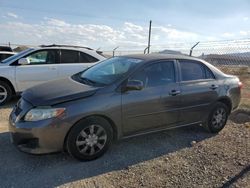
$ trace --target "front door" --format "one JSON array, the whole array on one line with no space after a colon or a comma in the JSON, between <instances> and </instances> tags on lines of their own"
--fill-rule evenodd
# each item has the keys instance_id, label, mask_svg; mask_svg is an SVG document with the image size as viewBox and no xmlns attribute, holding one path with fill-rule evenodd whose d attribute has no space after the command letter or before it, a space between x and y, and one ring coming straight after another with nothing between
<instances>
[{"instance_id":1,"label":"front door","mask_svg":"<svg viewBox=\"0 0 250 188\"><path fill-rule=\"evenodd\" d=\"M24 65L17 65L16 68L16 82L18 89L18 91L23 91L26 89L39 84L59 78L58 77L58 57L57 59L58 54L56 50L48 49L44 50L40 50L26 56L25 57L29 60L30 64Z\"/></svg>"},{"instance_id":2,"label":"front door","mask_svg":"<svg viewBox=\"0 0 250 188\"><path fill-rule=\"evenodd\" d=\"M143 82L144 86L142 90L127 91L122 94L122 105L123 125L123 129L124 137L134 133L146 130L154 129L164 127L171 126L177 122L179 114L178 108L180 99L178 94L172 93L175 91L179 91L179 86L176 82L175 67L174 61L161 61L148 65L140 70L135 72L128 80L138 80Z\"/></svg>"}]
</instances>

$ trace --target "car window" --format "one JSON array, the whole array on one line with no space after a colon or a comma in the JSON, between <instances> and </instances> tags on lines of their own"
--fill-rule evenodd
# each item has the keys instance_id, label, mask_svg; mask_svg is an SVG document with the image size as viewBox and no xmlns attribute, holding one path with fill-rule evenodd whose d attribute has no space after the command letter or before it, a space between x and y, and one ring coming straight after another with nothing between
<instances>
[{"instance_id":1,"label":"car window","mask_svg":"<svg viewBox=\"0 0 250 188\"><path fill-rule=\"evenodd\" d=\"M214 75L210 69L208 67L204 66L205 71L206 79L215 79Z\"/></svg>"},{"instance_id":2,"label":"car window","mask_svg":"<svg viewBox=\"0 0 250 188\"><path fill-rule=\"evenodd\" d=\"M94 57L88 54L81 52L80 53L80 57L78 58L80 58L79 62L82 63L89 63L96 62L99 60Z\"/></svg>"},{"instance_id":3,"label":"car window","mask_svg":"<svg viewBox=\"0 0 250 188\"><path fill-rule=\"evenodd\" d=\"M39 51L31 54L26 57L30 62L30 64L34 64L32 65L39 64L55 64L56 62L56 52L53 50L41 50L43 51Z\"/></svg>"},{"instance_id":4,"label":"car window","mask_svg":"<svg viewBox=\"0 0 250 188\"><path fill-rule=\"evenodd\" d=\"M13 55L14 54L0 54L0 61L1 61L8 58L9 57Z\"/></svg>"},{"instance_id":5,"label":"car window","mask_svg":"<svg viewBox=\"0 0 250 188\"><path fill-rule=\"evenodd\" d=\"M79 53L78 51L70 50L61 50L61 63L79 63Z\"/></svg>"},{"instance_id":6,"label":"car window","mask_svg":"<svg viewBox=\"0 0 250 188\"><path fill-rule=\"evenodd\" d=\"M181 72L181 80L183 81L187 81L196 80L205 79L206 77L203 65L200 63L195 61L185 60L179 60Z\"/></svg>"},{"instance_id":7,"label":"car window","mask_svg":"<svg viewBox=\"0 0 250 188\"><path fill-rule=\"evenodd\" d=\"M112 84L112 83L121 78L127 74L141 63L144 60L134 58L124 57L114 57L109 59L108 59L101 62L87 69L80 73L76 74L73 78L79 80L78 78L80 78L80 82L87 84L106 85Z\"/></svg>"},{"instance_id":8,"label":"car window","mask_svg":"<svg viewBox=\"0 0 250 188\"><path fill-rule=\"evenodd\" d=\"M175 75L174 62L170 61L166 61L164 62L156 63L148 66L146 67L142 70L134 74L129 80L137 80L142 81L145 88L150 87L154 87L162 85L166 85L166 84L175 82Z\"/></svg>"},{"instance_id":9,"label":"car window","mask_svg":"<svg viewBox=\"0 0 250 188\"><path fill-rule=\"evenodd\" d=\"M12 66L13 65L17 65L18 63L17 64L17 59L21 58L22 56L26 57L25 54L27 54L34 50L33 48L28 48L30 49L27 49L18 53L14 55L9 57L1 62L1 63L5 63L12 62ZM12 60L13 61L15 62L13 64Z\"/></svg>"}]
</instances>

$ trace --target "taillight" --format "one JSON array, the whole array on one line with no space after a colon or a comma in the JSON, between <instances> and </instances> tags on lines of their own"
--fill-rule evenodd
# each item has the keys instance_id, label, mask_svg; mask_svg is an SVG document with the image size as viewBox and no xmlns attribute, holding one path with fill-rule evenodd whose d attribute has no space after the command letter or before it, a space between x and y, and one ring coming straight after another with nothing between
<instances>
[{"instance_id":1,"label":"taillight","mask_svg":"<svg viewBox=\"0 0 250 188\"><path fill-rule=\"evenodd\" d=\"M240 89L242 89L243 85L243 83L239 81L239 83L238 84Z\"/></svg>"}]
</instances>

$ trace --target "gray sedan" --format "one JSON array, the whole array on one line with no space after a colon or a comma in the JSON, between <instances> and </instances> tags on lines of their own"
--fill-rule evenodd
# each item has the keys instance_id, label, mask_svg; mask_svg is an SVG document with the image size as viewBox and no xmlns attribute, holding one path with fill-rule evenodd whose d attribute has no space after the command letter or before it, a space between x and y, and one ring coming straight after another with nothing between
<instances>
[{"instance_id":1,"label":"gray sedan","mask_svg":"<svg viewBox=\"0 0 250 188\"><path fill-rule=\"evenodd\" d=\"M204 126L209 132L216 133L223 129L231 111L238 107L240 101L241 83L237 77L225 74L207 62L196 58L180 55L134 55L111 58L66 79L57 80L28 89L23 93L21 98L11 113L9 127L12 142L22 151L34 154L41 154L66 150L73 156L80 160L92 160L104 154L113 141L153 132L196 124Z\"/></svg>"}]
</instances>

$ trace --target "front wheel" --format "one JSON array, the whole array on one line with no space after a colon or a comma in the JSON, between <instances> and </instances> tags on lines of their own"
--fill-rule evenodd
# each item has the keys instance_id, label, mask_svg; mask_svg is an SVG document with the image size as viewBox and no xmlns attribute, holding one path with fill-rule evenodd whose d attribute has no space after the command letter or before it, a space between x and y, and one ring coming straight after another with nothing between
<instances>
[{"instance_id":1,"label":"front wheel","mask_svg":"<svg viewBox=\"0 0 250 188\"><path fill-rule=\"evenodd\" d=\"M208 131L212 133L217 133L222 130L225 126L228 118L229 112L229 111L228 107L224 104L220 102L217 102L212 109L210 113L207 121L204 125L204 126L206 129Z\"/></svg>"},{"instance_id":2,"label":"front wheel","mask_svg":"<svg viewBox=\"0 0 250 188\"><path fill-rule=\"evenodd\" d=\"M70 130L67 141L67 148L69 153L74 157L79 160L83 161L96 159L105 153L111 144L113 137L113 133L112 128L108 121L106 119L99 117L90 117L80 121Z\"/></svg>"}]
</instances>

